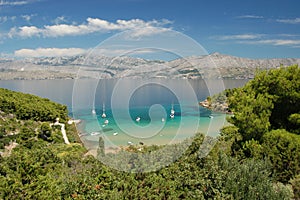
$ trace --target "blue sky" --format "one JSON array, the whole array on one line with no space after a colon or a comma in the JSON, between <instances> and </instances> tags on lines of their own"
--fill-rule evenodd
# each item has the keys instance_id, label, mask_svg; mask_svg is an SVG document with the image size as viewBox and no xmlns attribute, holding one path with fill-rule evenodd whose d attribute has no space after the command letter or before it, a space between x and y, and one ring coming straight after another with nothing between
<instances>
[{"instance_id":1,"label":"blue sky","mask_svg":"<svg viewBox=\"0 0 300 200\"><path fill-rule=\"evenodd\" d=\"M83 53L96 46L102 41L119 32L129 30L136 30L137 35L158 35L165 30L173 30L181 32L194 39L210 53L217 52L237 56L253 58L268 58L291 57L300 58L300 0L217 0L204 1L200 0L101 0L94 1L88 0L59 1L49 0L0 0L0 56L46 56L74 55Z\"/></svg>"}]
</instances>

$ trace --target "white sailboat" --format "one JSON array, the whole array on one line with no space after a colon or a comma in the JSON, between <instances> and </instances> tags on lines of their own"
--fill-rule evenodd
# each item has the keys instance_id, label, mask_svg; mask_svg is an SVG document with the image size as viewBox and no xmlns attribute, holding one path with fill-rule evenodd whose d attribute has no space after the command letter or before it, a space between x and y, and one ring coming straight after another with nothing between
<instances>
[{"instance_id":1,"label":"white sailboat","mask_svg":"<svg viewBox=\"0 0 300 200\"><path fill-rule=\"evenodd\" d=\"M173 119L175 115L175 111L173 105L172 103L172 106L171 111L170 118Z\"/></svg>"},{"instance_id":2,"label":"white sailboat","mask_svg":"<svg viewBox=\"0 0 300 200\"><path fill-rule=\"evenodd\" d=\"M92 109L92 114L95 115L96 113L95 109Z\"/></svg>"},{"instance_id":3,"label":"white sailboat","mask_svg":"<svg viewBox=\"0 0 300 200\"><path fill-rule=\"evenodd\" d=\"M176 114L175 113L175 111L172 103L171 114L172 115Z\"/></svg>"},{"instance_id":4,"label":"white sailboat","mask_svg":"<svg viewBox=\"0 0 300 200\"><path fill-rule=\"evenodd\" d=\"M106 118L105 110L105 106L103 102L102 116L101 114L102 119L103 118Z\"/></svg>"}]
</instances>

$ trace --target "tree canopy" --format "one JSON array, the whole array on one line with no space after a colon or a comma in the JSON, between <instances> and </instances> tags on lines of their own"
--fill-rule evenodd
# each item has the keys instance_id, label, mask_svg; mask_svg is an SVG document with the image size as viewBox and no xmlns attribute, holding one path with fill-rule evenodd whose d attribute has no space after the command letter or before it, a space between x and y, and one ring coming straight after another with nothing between
<instances>
[{"instance_id":1,"label":"tree canopy","mask_svg":"<svg viewBox=\"0 0 300 200\"><path fill-rule=\"evenodd\" d=\"M277 69L273 69L268 71L262 71L258 72L254 79L248 82L244 87L231 90L227 92L229 107L235 114L228 120L235 126L222 129L223 135L233 139L232 150L233 155L238 156L242 159L252 157L267 159L272 163L274 173L276 173L277 179L285 183L300 173L299 168L300 164L300 72L300 68L296 65L288 67L281 67Z\"/></svg>"},{"instance_id":2,"label":"tree canopy","mask_svg":"<svg viewBox=\"0 0 300 200\"><path fill-rule=\"evenodd\" d=\"M0 109L2 112L11 113L15 114L18 119L27 120L29 119L37 121L54 121L58 116L63 121L67 119L68 117L67 107L63 105L53 102L48 99L38 97L30 94L26 94L18 92L11 91L6 89L0 88Z\"/></svg>"},{"instance_id":3,"label":"tree canopy","mask_svg":"<svg viewBox=\"0 0 300 200\"><path fill-rule=\"evenodd\" d=\"M245 141L250 139L261 140L264 133L265 133L271 130L280 129L285 129L296 134L299 133L300 125L299 121L300 109L300 69L297 65L286 68L282 67L278 69L274 69L267 71L258 72L254 79L248 82L244 87L240 88L234 89L229 96L229 102L230 110L234 111L234 115L230 120L230 122L240 129L239 131Z\"/></svg>"}]
</instances>

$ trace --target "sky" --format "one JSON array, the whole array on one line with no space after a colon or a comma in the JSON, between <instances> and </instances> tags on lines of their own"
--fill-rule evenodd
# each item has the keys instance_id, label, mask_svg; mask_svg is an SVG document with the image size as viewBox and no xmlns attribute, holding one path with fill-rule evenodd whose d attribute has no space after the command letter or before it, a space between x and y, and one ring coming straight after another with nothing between
<instances>
[{"instance_id":1,"label":"sky","mask_svg":"<svg viewBox=\"0 0 300 200\"><path fill-rule=\"evenodd\" d=\"M126 31L132 31L132 40L138 40L142 37L153 36L157 37L167 31L176 31L186 35L201 45L209 53L217 52L230 55L249 58L300 58L300 0L208 0L127 0L62 0L58 1L52 0L0 0L0 57L28 57L51 56L69 56L81 54L87 52L114 35Z\"/></svg>"}]
</instances>

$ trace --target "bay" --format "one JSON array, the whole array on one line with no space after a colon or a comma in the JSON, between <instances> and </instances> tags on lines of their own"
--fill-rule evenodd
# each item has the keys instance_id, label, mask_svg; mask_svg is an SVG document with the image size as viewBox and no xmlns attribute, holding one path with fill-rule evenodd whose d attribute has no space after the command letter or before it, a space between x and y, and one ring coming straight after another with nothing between
<instances>
[{"instance_id":1,"label":"bay","mask_svg":"<svg viewBox=\"0 0 300 200\"><path fill-rule=\"evenodd\" d=\"M81 135L81 139L88 149L97 149L99 137L104 137L106 147L116 148L120 146L125 146L129 144L164 144L175 143L184 139L192 136L197 132L201 132L211 136L215 136L219 134L219 130L226 122L226 114L214 113L199 106L198 102L203 100L208 96L213 95L214 90L211 88L220 88L218 89L241 87L249 80L223 80L221 87L219 82L215 82L209 83L203 80L169 80L161 79L148 81L140 79L130 79L118 80L114 79L104 80L80 79L82 80L18 80L0 81L0 87L31 94L37 95L68 106L69 114L73 118L83 120L77 127ZM170 118L171 108L175 111L174 118ZM106 118L102 118L103 108L105 109ZM135 120L140 117L139 121Z\"/></svg>"}]
</instances>

